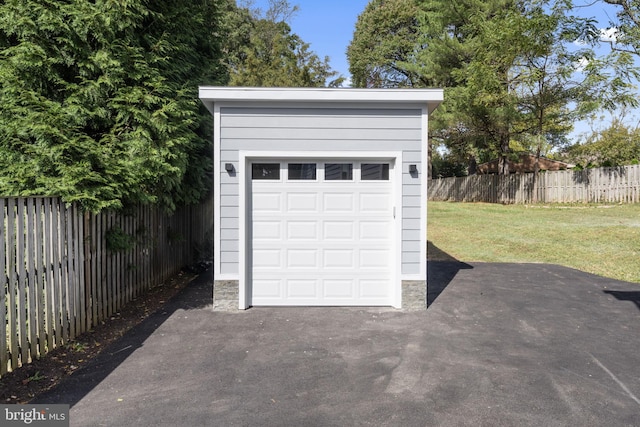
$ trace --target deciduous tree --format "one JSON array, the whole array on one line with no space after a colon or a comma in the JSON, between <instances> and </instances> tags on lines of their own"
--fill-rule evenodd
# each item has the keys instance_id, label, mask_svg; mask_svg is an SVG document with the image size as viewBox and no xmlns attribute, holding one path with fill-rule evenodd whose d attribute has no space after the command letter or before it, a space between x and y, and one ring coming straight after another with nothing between
<instances>
[{"instance_id":1,"label":"deciduous tree","mask_svg":"<svg viewBox=\"0 0 640 427\"><path fill-rule=\"evenodd\" d=\"M445 88L445 102L435 113L430 124L432 141L442 141L448 146L450 155L459 158L469 157L472 165L475 157L492 153L500 157L500 173L508 174L508 156L512 139L538 139L539 145L563 143L573 123L596 109L635 104L635 98L629 93L634 74L630 62L620 55L616 58L597 58L592 48L600 34L591 20L572 16L569 1L469 0L421 0L417 2L418 24L399 12L411 10L411 2L400 0L372 0L361 16L350 49L365 40L368 47L383 46L384 55L364 54L366 49L354 50L349 62L363 76L353 80L360 85L393 86L439 86ZM392 19L387 11L392 5L398 8ZM571 48L577 40L583 44L579 47ZM391 31L397 25L406 31ZM377 24L380 29L377 34L374 29ZM385 73L376 70L392 70ZM386 26L388 20L394 24Z\"/></svg>"},{"instance_id":2,"label":"deciduous tree","mask_svg":"<svg viewBox=\"0 0 640 427\"><path fill-rule=\"evenodd\" d=\"M617 7L616 20L610 23L611 29L609 40L613 49L618 51L632 54L636 56L640 56L640 0L602 0L606 3Z\"/></svg>"},{"instance_id":3,"label":"deciduous tree","mask_svg":"<svg viewBox=\"0 0 640 427\"><path fill-rule=\"evenodd\" d=\"M595 131L587 137L586 141L580 144L576 144L570 147L567 152L567 159L572 162L583 166L584 167L588 165L597 166L620 166L640 163L640 128L626 125L623 118L617 117L612 120L610 125L603 129Z\"/></svg>"},{"instance_id":4,"label":"deciduous tree","mask_svg":"<svg viewBox=\"0 0 640 427\"><path fill-rule=\"evenodd\" d=\"M339 86L344 79L337 76L337 72L331 70L328 57L321 59L311 50L309 44L304 42L297 34L293 33L287 21L293 17L297 9L284 0L271 0L265 13L250 7L229 7L227 14L227 20L233 27L227 43L227 63L230 76L230 86L278 87L312 87Z\"/></svg>"},{"instance_id":5,"label":"deciduous tree","mask_svg":"<svg viewBox=\"0 0 640 427\"><path fill-rule=\"evenodd\" d=\"M353 38L347 50L347 54L353 87L417 87L424 86L424 82L420 80L420 75L409 70L404 64L414 53L419 39L418 16L419 8L414 0L372 0L358 18Z\"/></svg>"}]
</instances>

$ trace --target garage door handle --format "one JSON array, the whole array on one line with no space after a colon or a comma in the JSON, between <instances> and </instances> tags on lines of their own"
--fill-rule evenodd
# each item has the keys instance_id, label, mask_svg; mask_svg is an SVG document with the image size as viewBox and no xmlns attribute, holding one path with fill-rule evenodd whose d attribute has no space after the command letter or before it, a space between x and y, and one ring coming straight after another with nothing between
<instances>
[{"instance_id":1,"label":"garage door handle","mask_svg":"<svg viewBox=\"0 0 640 427\"><path fill-rule=\"evenodd\" d=\"M396 208L394 205L393 210L393 217L395 220L396 216Z\"/></svg>"}]
</instances>

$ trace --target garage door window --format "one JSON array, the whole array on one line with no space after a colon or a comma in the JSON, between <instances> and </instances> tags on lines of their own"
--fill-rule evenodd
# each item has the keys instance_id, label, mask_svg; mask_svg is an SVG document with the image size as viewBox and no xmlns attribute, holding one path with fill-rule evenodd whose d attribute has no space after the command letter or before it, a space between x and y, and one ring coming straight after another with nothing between
<instances>
[{"instance_id":1,"label":"garage door window","mask_svg":"<svg viewBox=\"0 0 640 427\"><path fill-rule=\"evenodd\" d=\"M288 163L288 180L316 180L316 163Z\"/></svg>"},{"instance_id":2,"label":"garage door window","mask_svg":"<svg viewBox=\"0 0 640 427\"><path fill-rule=\"evenodd\" d=\"M253 163L252 166L252 180L280 180L280 163Z\"/></svg>"},{"instance_id":3,"label":"garage door window","mask_svg":"<svg viewBox=\"0 0 640 427\"><path fill-rule=\"evenodd\" d=\"M371 164L363 163L361 166L361 180L389 180L389 163L379 164Z\"/></svg>"},{"instance_id":4,"label":"garage door window","mask_svg":"<svg viewBox=\"0 0 640 427\"><path fill-rule=\"evenodd\" d=\"M353 164L349 163L325 163L325 180L346 180L350 181L353 180Z\"/></svg>"}]
</instances>

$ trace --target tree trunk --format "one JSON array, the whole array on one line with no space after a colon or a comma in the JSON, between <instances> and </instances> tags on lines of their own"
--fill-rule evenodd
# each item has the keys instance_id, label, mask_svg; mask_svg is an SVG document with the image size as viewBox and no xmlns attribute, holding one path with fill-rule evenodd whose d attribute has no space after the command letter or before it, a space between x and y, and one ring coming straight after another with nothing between
<instances>
[{"instance_id":1,"label":"tree trunk","mask_svg":"<svg viewBox=\"0 0 640 427\"><path fill-rule=\"evenodd\" d=\"M539 161L541 153L541 147L539 143L536 152L534 164L533 181L533 187L532 191L533 191L532 199L533 203L538 203L538 184L539 172L540 168Z\"/></svg>"},{"instance_id":2,"label":"tree trunk","mask_svg":"<svg viewBox=\"0 0 640 427\"><path fill-rule=\"evenodd\" d=\"M510 150L509 147L509 134L503 134L500 138L500 156L498 166L498 175L509 175L510 171L509 168L508 155Z\"/></svg>"},{"instance_id":3,"label":"tree trunk","mask_svg":"<svg viewBox=\"0 0 640 427\"><path fill-rule=\"evenodd\" d=\"M473 175L477 174L477 163L476 159L474 155L470 155L469 158L468 163L468 167L467 171L468 175Z\"/></svg>"},{"instance_id":4,"label":"tree trunk","mask_svg":"<svg viewBox=\"0 0 640 427\"><path fill-rule=\"evenodd\" d=\"M433 175L432 168L432 152L431 145L427 143L427 179L430 180L432 179L432 173Z\"/></svg>"},{"instance_id":5,"label":"tree trunk","mask_svg":"<svg viewBox=\"0 0 640 427\"><path fill-rule=\"evenodd\" d=\"M509 151L509 136L508 132L500 135L500 156L498 164L499 199L498 202L503 204L508 202L507 191L507 181L506 177L510 174L508 157Z\"/></svg>"}]
</instances>

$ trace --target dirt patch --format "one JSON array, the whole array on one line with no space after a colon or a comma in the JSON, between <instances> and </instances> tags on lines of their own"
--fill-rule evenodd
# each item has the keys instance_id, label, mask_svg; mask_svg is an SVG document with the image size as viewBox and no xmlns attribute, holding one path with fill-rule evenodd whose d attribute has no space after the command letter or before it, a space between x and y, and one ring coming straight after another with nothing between
<instances>
[{"instance_id":1,"label":"dirt patch","mask_svg":"<svg viewBox=\"0 0 640 427\"><path fill-rule=\"evenodd\" d=\"M54 387L62 380L97 356L101 351L163 306L170 299L189 284L201 272L196 269L182 272L163 283L156 286L126 305L119 311L90 331L79 336L74 340L63 346L57 348L43 357L33 362L5 375L0 378L0 403L4 404L27 403L40 394Z\"/></svg>"}]
</instances>

